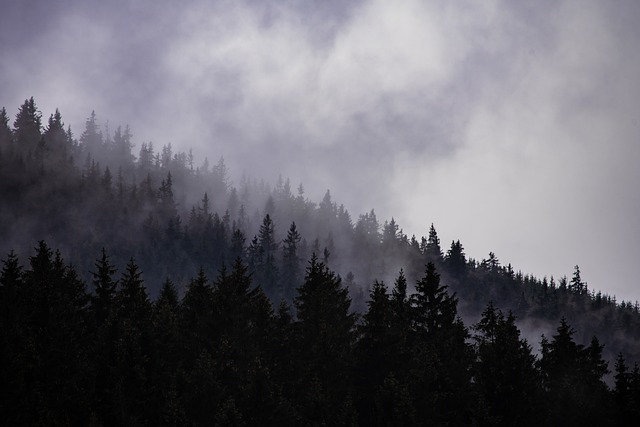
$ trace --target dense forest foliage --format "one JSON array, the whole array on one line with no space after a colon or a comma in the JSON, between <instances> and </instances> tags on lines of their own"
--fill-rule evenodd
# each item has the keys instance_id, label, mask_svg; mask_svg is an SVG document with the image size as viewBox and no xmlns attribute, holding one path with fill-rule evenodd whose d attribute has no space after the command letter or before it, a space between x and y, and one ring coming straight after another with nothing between
<instances>
[{"instance_id":1,"label":"dense forest foliage","mask_svg":"<svg viewBox=\"0 0 640 427\"><path fill-rule=\"evenodd\" d=\"M433 224L424 238L407 237L393 218L380 224L373 209L355 219L327 193L318 204L307 199L301 183L294 192L288 179L279 178L274 186L247 176L235 187L222 157L212 167L207 160L197 166L193 155L143 142L135 157L130 128L102 129L92 112L77 139L56 109L45 125L32 97L21 106L12 124L5 109L0 110L0 251L5 254L0 279L1 417L10 424L142 424L423 425L624 424L637 418L640 399L639 307L588 288L576 266L571 278L536 278L502 265L493 252L480 261L467 257L459 239L444 249Z\"/></svg>"}]
</instances>

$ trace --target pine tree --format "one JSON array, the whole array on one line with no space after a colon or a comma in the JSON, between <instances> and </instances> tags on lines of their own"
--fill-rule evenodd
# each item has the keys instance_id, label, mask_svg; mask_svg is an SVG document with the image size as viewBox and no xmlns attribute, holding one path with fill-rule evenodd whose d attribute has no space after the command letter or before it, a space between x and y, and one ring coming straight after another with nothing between
<instances>
[{"instance_id":1,"label":"pine tree","mask_svg":"<svg viewBox=\"0 0 640 427\"><path fill-rule=\"evenodd\" d=\"M121 126L117 126L114 136L112 150L114 162L118 165L126 170L130 170L133 165L134 157L131 152L133 145L131 141L132 135L128 124L123 131Z\"/></svg>"},{"instance_id":2,"label":"pine tree","mask_svg":"<svg viewBox=\"0 0 640 427\"><path fill-rule=\"evenodd\" d=\"M413 308L411 305L411 300L407 293L407 281L403 270L400 271L394 283L390 298L391 318L391 336L395 342L392 345L394 356L392 357L390 369L395 372L395 378L399 381L405 381L408 374L407 367L409 363L411 350L410 347L410 337L413 319Z\"/></svg>"},{"instance_id":3,"label":"pine tree","mask_svg":"<svg viewBox=\"0 0 640 427\"><path fill-rule=\"evenodd\" d=\"M433 224L431 224L428 237L426 244L424 248L424 253L428 262L432 262L438 264L443 260L443 255L442 250L440 244L440 240L438 236L435 228Z\"/></svg>"},{"instance_id":4,"label":"pine tree","mask_svg":"<svg viewBox=\"0 0 640 427\"><path fill-rule=\"evenodd\" d=\"M115 348L115 362L112 368L115 384L114 397L119 424L137 424L146 423L151 414L145 412L148 396L148 365L150 357L151 343L151 306L139 268L132 257L126 267L119 282L116 297L117 309L115 322L117 341Z\"/></svg>"},{"instance_id":5,"label":"pine tree","mask_svg":"<svg viewBox=\"0 0 640 427\"><path fill-rule=\"evenodd\" d=\"M305 274L304 284L298 290L298 295L294 301L297 312L297 344L298 352L297 359L300 382L297 388L298 392L294 396L305 418L305 423L345 423L352 415L349 396L350 372L352 364L351 353L355 315L349 313L350 301L347 290L341 286L341 280L313 255ZM312 392L302 401L304 391Z\"/></svg>"},{"instance_id":6,"label":"pine tree","mask_svg":"<svg viewBox=\"0 0 640 427\"><path fill-rule=\"evenodd\" d=\"M95 262L96 271L92 272L94 289L94 293L91 297L91 304L90 308L93 319L91 358L94 372L94 382L93 391L94 411L103 424L112 424L121 422L120 412L122 389L116 372L119 333L117 320L118 308L116 299L118 282L113 277L117 270L111 263L105 249L103 247L101 258Z\"/></svg>"},{"instance_id":7,"label":"pine tree","mask_svg":"<svg viewBox=\"0 0 640 427\"><path fill-rule=\"evenodd\" d=\"M367 312L363 316L363 321L358 329L359 337L355 350L357 361L356 379L357 405L360 416L360 425L371 425L374 421L374 399L376 390L382 387L393 364L395 338L392 334L396 332L392 328L392 308L387 289L383 282L376 281L371 289Z\"/></svg>"},{"instance_id":8,"label":"pine tree","mask_svg":"<svg viewBox=\"0 0 640 427\"><path fill-rule=\"evenodd\" d=\"M468 331L457 314L457 298L447 293L447 287L440 284L440 276L433 263L428 262L425 275L416 285L416 292L411 298L414 309L413 317L415 336L413 343L414 382L412 391L417 402L422 402L416 408L421 419L431 419L436 424L451 422L464 424L470 422L471 394L471 375L470 371L472 351L467 341Z\"/></svg>"},{"instance_id":9,"label":"pine tree","mask_svg":"<svg viewBox=\"0 0 640 427\"><path fill-rule=\"evenodd\" d=\"M80 137L81 148L83 153L99 161L105 158L103 137L96 120L96 116L95 111L92 111L90 117L86 119L85 125L85 129Z\"/></svg>"},{"instance_id":10,"label":"pine tree","mask_svg":"<svg viewBox=\"0 0 640 427\"><path fill-rule=\"evenodd\" d=\"M11 130L9 126L9 118L6 111L5 107L0 108L0 155L8 153L12 145L13 136Z\"/></svg>"},{"instance_id":11,"label":"pine tree","mask_svg":"<svg viewBox=\"0 0 640 427\"><path fill-rule=\"evenodd\" d=\"M295 222L292 222L286 237L283 241L282 252L282 273L281 277L282 285L282 294L288 296L292 290L296 288L300 279L300 259L298 255L298 245L300 244L301 238L296 226Z\"/></svg>"},{"instance_id":12,"label":"pine tree","mask_svg":"<svg viewBox=\"0 0 640 427\"><path fill-rule=\"evenodd\" d=\"M25 100L19 111L13 124L14 130L14 139L17 145L18 150L23 153L34 153L41 136L42 121L41 123L42 113L37 109L33 96L29 99Z\"/></svg>"},{"instance_id":13,"label":"pine tree","mask_svg":"<svg viewBox=\"0 0 640 427\"><path fill-rule=\"evenodd\" d=\"M476 358L474 365L474 387L480 398L483 409L477 413L486 413L485 422L495 425L509 426L516 425L539 425L540 420L536 417L540 412L539 399L541 395L538 376L535 366L535 358L526 340L520 338L520 332L515 324L515 317L510 313L506 316L490 302L480 320L475 326Z\"/></svg>"},{"instance_id":14,"label":"pine tree","mask_svg":"<svg viewBox=\"0 0 640 427\"><path fill-rule=\"evenodd\" d=\"M94 293L91 299L91 309L93 313L96 324L100 327L115 310L115 301L117 282L112 277L116 273L116 269L110 262L105 249L103 247L101 257L95 264L96 271L91 273L93 277Z\"/></svg>"},{"instance_id":15,"label":"pine tree","mask_svg":"<svg viewBox=\"0 0 640 427\"><path fill-rule=\"evenodd\" d=\"M602 359L602 346L594 339L586 349L583 345L575 343L573 336L575 332L569 325L564 317L562 318L556 334L550 342L544 336L541 345L542 356L539 363L549 407L549 419L545 422L554 423L570 419L573 425L580 425L596 421L599 424L606 421L610 415L610 409L605 385L602 381L602 377L607 371L607 365Z\"/></svg>"},{"instance_id":16,"label":"pine tree","mask_svg":"<svg viewBox=\"0 0 640 427\"><path fill-rule=\"evenodd\" d=\"M180 319L181 329L184 334L185 356L191 361L200 355L203 349L211 353L213 350L213 345L211 333L213 327L214 307L213 290L203 269L200 267L197 277L191 280L188 286L180 305Z\"/></svg>"},{"instance_id":17,"label":"pine tree","mask_svg":"<svg viewBox=\"0 0 640 427\"><path fill-rule=\"evenodd\" d=\"M575 265L574 272L572 278L569 284L569 290L577 294L583 294L587 293L587 284L582 281L581 276L579 265Z\"/></svg>"},{"instance_id":18,"label":"pine tree","mask_svg":"<svg viewBox=\"0 0 640 427\"><path fill-rule=\"evenodd\" d=\"M632 409L631 388L631 376L622 353L619 353L616 359L614 381L615 379L614 399L617 405L617 417L618 425L630 425L632 419L631 414Z\"/></svg>"},{"instance_id":19,"label":"pine tree","mask_svg":"<svg viewBox=\"0 0 640 427\"><path fill-rule=\"evenodd\" d=\"M47 127L44 133L46 143L50 149L58 151L64 149L64 145L66 141L66 133L64 129L64 125L61 114L57 108L54 114L50 115Z\"/></svg>"},{"instance_id":20,"label":"pine tree","mask_svg":"<svg viewBox=\"0 0 640 427\"><path fill-rule=\"evenodd\" d=\"M215 325L218 342L214 359L224 361L218 376L225 390L225 394L232 397L237 408L241 409L243 417L253 423L276 423L271 417L277 403L274 397L274 386L268 366L270 362L267 353L273 332L273 315L270 302L259 287L251 289L251 279L242 261L238 258L229 274L223 267L216 281L214 288Z\"/></svg>"},{"instance_id":21,"label":"pine tree","mask_svg":"<svg viewBox=\"0 0 640 427\"><path fill-rule=\"evenodd\" d=\"M446 270L452 277L459 280L463 278L466 274L466 265L467 263L463 248L459 240L455 241L452 241L450 249L447 252L444 262Z\"/></svg>"},{"instance_id":22,"label":"pine tree","mask_svg":"<svg viewBox=\"0 0 640 427\"><path fill-rule=\"evenodd\" d=\"M5 422L16 424L26 424L35 422L29 418L31 415L29 398L31 394L26 379L31 373L34 363L27 353L30 331L27 323L31 316L31 309L30 296L24 284L24 270L13 250L3 262L3 266L0 276L0 364L0 388L2 399L0 399L0 411Z\"/></svg>"},{"instance_id":23,"label":"pine tree","mask_svg":"<svg viewBox=\"0 0 640 427\"><path fill-rule=\"evenodd\" d=\"M180 308L178 294L175 286L171 280L167 279L163 284L158 298L153 305L152 326L152 346L149 370L150 391L152 396L149 406L149 420L151 425L182 425L185 421L184 406L179 389L184 380L183 371L180 366L183 350L179 320Z\"/></svg>"},{"instance_id":24,"label":"pine tree","mask_svg":"<svg viewBox=\"0 0 640 427\"><path fill-rule=\"evenodd\" d=\"M29 260L29 267L23 274L16 257L10 255L0 276L1 290L0 306L3 310L1 340L4 345L2 350L3 376L3 404L7 405L2 412L4 421L13 424L49 424L82 423L88 420L86 396L83 390L88 386L86 380L88 375L84 333L86 329L85 311L87 299L83 284L78 278L74 270L65 264L59 252L54 255L44 242L40 241L33 256Z\"/></svg>"},{"instance_id":25,"label":"pine tree","mask_svg":"<svg viewBox=\"0 0 640 427\"><path fill-rule=\"evenodd\" d=\"M260 258L256 266L256 272L255 279L257 284L263 288L267 295L278 299L284 296L283 288L279 285L280 274L276 262L276 254L278 249L278 245L275 239L275 226L269 214L267 214L264 218L258 234L259 249L260 253Z\"/></svg>"}]
</instances>

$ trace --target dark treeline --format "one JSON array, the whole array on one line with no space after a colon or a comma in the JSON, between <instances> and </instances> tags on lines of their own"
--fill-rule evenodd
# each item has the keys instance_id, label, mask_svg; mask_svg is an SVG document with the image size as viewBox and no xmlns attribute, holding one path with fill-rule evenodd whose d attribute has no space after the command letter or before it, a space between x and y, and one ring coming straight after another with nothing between
<instances>
[{"instance_id":1,"label":"dark treeline","mask_svg":"<svg viewBox=\"0 0 640 427\"><path fill-rule=\"evenodd\" d=\"M46 327L80 316L81 330L72 328L62 334L56 352L43 354L40 334L44 326L22 327L7 335L7 351L17 351L22 370L10 370L14 386L45 394L53 391L31 390L30 385L39 374L51 363L51 382L76 356L82 359L68 368L89 382L69 381L65 395L81 393L84 400L78 403L94 423L114 423L96 403L108 398L119 399L118 420L131 420L123 405L149 406L123 394L142 386L144 398L164 402L162 411L176 411L165 419L186 420L199 411L187 406L200 404L222 417L240 414L248 424L259 415L246 413L250 393L246 389L229 391L241 375L243 387L268 387L269 408L297 423L331 415L364 423L401 413L417 423L425 417L463 416L485 424L514 415L479 413L481 399L494 399L480 393L476 360L482 355L480 340L456 356L457 365L445 367L435 335L421 336L420 297L409 297L404 327L387 317L398 308L398 281L406 284L405 295L424 293L425 265L431 264L452 296L441 297L455 307L452 328L444 335L460 335L467 344L475 343L457 317L458 313L467 325L482 324L488 316L513 333L516 317L522 332L536 348L530 374L537 414L554 417L548 399L579 399L552 395L543 361L558 336L572 344L573 360L582 369L599 357L623 372L586 376L581 369L570 374L600 385L604 375L613 391L618 380L628 383L619 394L604 387L602 414L621 413L633 393L634 362L640 359L640 307L588 288L576 266L571 278L536 278L501 264L494 253L479 261L467 256L459 239L443 247L433 224L424 238L408 237L393 218L381 223L373 210L355 218L327 192L318 204L308 199L301 184L294 191L289 180L278 178L274 187L245 175L236 186L222 157L212 166L207 159L197 166L193 154L174 151L169 143L157 150L151 142L143 143L135 157L130 127L101 128L93 112L77 138L56 111L45 125L32 97L24 102L12 123L4 107L0 111L0 253L6 254L4 281L17 280L15 287L2 283L7 322L17 321L13 314L36 320L44 315L39 310L56 310L45 292L54 292L59 308L71 304ZM319 323L315 331L303 329L305 310L298 303L304 297L312 253L316 255L311 265L338 281L347 319L342 328ZM63 279L32 281L33 264L23 271L17 259L34 261L33 249L44 259L43 239L74 265L66 265L58 254L47 255ZM264 323L249 316L241 330L229 323L230 335L220 335L222 318L208 312L222 309L232 301L243 316L258 310ZM349 339L326 350L302 335L331 333L347 329ZM136 292L146 313L140 324L127 309L117 309L125 292ZM220 283L233 279L243 281L244 303L220 295ZM463 381L466 399L454 404L444 396L461 396L447 388L446 381ZM170 332L154 330L159 305L168 298L172 301L162 320ZM194 298L194 292L201 292L187 332L185 305ZM167 362L154 345L157 333L165 334ZM161 391L148 389L170 379L153 377L154 368L173 378ZM135 351L138 361L119 360L114 351ZM299 401L310 394L315 404L315 415ZM378 323L379 337L367 342L367 329ZM278 378L299 369L306 381ZM201 387L214 399L184 395ZM240 357L241 352L247 359L224 368L226 358ZM146 376L133 385L111 375L124 377ZM593 389L571 385L571 393L592 393ZM134 280L137 291L124 291L127 280ZM27 393L31 404L49 399ZM108 287L96 286L96 274L101 275ZM147 414L138 416L150 423L157 421ZM591 341L593 336L601 337L604 347ZM105 249L104 255L96 266L94 257ZM76 288L75 300L64 294ZM381 283L396 283L391 292ZM112 301L100 309L97 300ZM392 353L405 345L406 354ZM202 374L188 373L198 365ZM126 273L115 278L115 267ZM144 270L144 286L137 275ZM308 355L296 354L307 346ZM551 338L539 342L541 333ZM439 373L444 368L457 374ZM514 407L511 403L495 413ZM582 414L591 412L571 406ZM334 367L343 371L323 372Z\"/></svg>"},{"instance_id":2,"label":"dark treeline","mask_svg":"<svg viewBox=\"0 0 640 427\"><path fill-rule=\"evenodd\" d=\"M339 277L313 254L290 307L283 299L275 310L262 289L253 285L246 265L239 259L211 280L202 270L190 281L182 299L170 279L165 281L155 302L149 298L140 269L133 258L119 273L104 250L93 267L89 290L73 268L41 241L25 267L13 253L4 260L0 280L0 414L7 425L499 425L634 425L640 415L640 371L637 364L631 368L621 353L614 364L614 386L608 387L603 378L609 371L599 340L594 336L587 347L575 342L573 329L563 317L553 336L541 338L542 353L537 357L519 331L513 314L487 304L478 322L468 328L457 314L458 299L442 282L434 264L430 262L412 294L401 270L390 290L383 282L374 282L361 318L350 310L351 298Z\"/></svg>"}]
</instances>

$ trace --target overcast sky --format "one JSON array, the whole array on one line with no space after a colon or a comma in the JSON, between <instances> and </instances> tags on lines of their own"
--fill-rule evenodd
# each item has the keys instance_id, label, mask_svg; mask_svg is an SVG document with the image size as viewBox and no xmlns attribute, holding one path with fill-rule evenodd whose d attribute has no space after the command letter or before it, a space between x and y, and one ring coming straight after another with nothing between
<instances>
[{"instance_id":1,"label":"overcast sky","mask_svg":"<svg viewBox=\"0 0 640 427\"><path fill-rule=\"evenodd\" d=\"M167 143L215 162L222 155L236 178L244 172L275 183L279 173L306 187L308 197L319 202L327 188L355 217L373 207L382 221L393 216L408 235L424 236L433 221L446 248L453 239L460 239L468 255L480 260L493 250L502 262L538 276L570 276L576 263L590 286L618 296L618 300L640 300L640 280L636 270L640 256L640 2L634 1L321 1L233 1L119 0L107 2L26 0L5 2L0 13L0 102L13 116L24 100L33 95L45 119L58 108L78 136L93 109L103 124L132 126L136 154L142 142Z\"/></svg>"}]
</instances>

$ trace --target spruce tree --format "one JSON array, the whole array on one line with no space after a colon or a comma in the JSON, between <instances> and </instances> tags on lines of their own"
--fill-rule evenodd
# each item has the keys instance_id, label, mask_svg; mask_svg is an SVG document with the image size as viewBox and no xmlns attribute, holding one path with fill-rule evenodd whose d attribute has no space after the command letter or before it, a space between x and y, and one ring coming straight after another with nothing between
<instances>
[{"instance_id":1,"label":"spruce tree","mask_svg":"<svg viewBox=\"0 0 640 427\"><path fill-rule=\"evenodd\" d=\"M424 254L426 257L427 262L432 262L437 264L441 262L443 258L442 250L440 245L440 241L433 223L432 223L429 230L428 238L425 245L424 250Z\"/></svg>"},{"instance_id":2,"label":"spruce tree","mask_svg":"<svg viewBox=\"0 0 640 427\"><path fill-rule=\"evenodd\" d=\"M515 324L515 317L510 313L506 316L490 302L475 327L476 357L474 364L474 387L483 406L478 414L486 414L484 421L493 425L510 426L539 425L540 421L537 417L541 409L540 404L541 391L537 371L535 367L535 358L528 343L520 337L520 332Z\"/></svg>"},{"instance_id":3,"label":"spruce tree","mask_svg":"<svg viewBox=\"0 0 640 427\"><path fill-rule=\"evenodd\" d=\"M185 381L181 364L183 353L179 320L179 301L177 289L171 280L167 279L163 284L158 299L153 303L151 354L149 372L149 378L151 398L149 403L150 425L179 425L184 423L184 404L181 397L180 387Z\"/></svg>"},{"instance_id":4,"label":"spruce tree","mask_svg":"<svg viewBox=\"0 0 640 427\"><path fill-rule=\"evenodd\" d=\"M260 257L256 267L256 272L255 279L257 284L262 287L266 294L273 298L279 299L284 296L282 287L279 285L280 275L276 260L278 245L275 239L275 226L269 214L266 214L264 218L259 230L258 238Z\"/></svg>"},{"instance_id":5,"label":"spruce tree","mask_svg":"<svg viewBox=\"0 0 640 427\"><path fill-rule=\"evenodd\" d=\"M368 303L368 310L363 316L362 323L358 329L359 337L355 350L357 367L355 380L356 384L357 399L356 403L359 411L361 425L371 425L374 421L374 404L375 392L382 386L394 362L394 341L392 325L392 308L387 289L383 282L376 281L371 289Z\"/></svg>"},{"instance_id":6,"label":"spruce tree","mask_svg":"<svg viewBox=\"0 0 640 427\"><path fill-rule=\"evenodd\" d=\"M36 147L40 140L42 124L41 120L42 116L41 112L38 110L33 97L24 101L19 111L13 124L14 130L14 139L17 145L17 149L22 153L26 154L35 152Z\"/></svg>"},{"instance_id":7,"label":"spruce tree","mask_svg":"<svg viewBox=\"0 0 640 427\"><path fill-rule=\"evenodd\" d=\"M10 149L12 145L12 141L13 137L12 132L9 126L9 118L6 111L5 107L0 108L0 155L4 155L8 154Z\"/></svg>"},{"instance_id":8,"label":"spruce tree","mask_svg":"<svg viewBox=\"0 0 640 427\"><path fill-rule=\"evenodd\" d=\"M432 420L437 425L449 422L464 424L470 422L471 412L471 361L472 351L467 341L469 333L457 313L457 297L448 294L446 286L440 284L440 276L433 263L429 262L426 268L425 276L416 283L416 293L411 297L414 310L413 321L414 325L413 354L414 371L412 392L416 401L416 409L420 418Z\"/></svg>"},{"instance_id":9,"label":"spruce tree","mask_svg":"<svg viewBox=\"0 0 640 427\"><path fill-rule=\"evenodd\" d=\"M549 418L546 422L554 424L566 420L571 420L570 425L580 425L593 422L601 423L606 421L610 415L610 407L605 385L602 380L603 375L607 372L607 365L602 359L602 347L597 340L593 340L587 348L575 342L573 338L575 331L563 317L551 342L543 337L541 344L541 350L542 356L539 362L549 410Z\"/></svg>"},{"instance_id":10,"label":"spruce tree","mask_svg":"<svg viewBox=\"0 0 640 427\"><path fill-rule=\"evenodd\" d=\"M451 245L444 260L444 263L447 273L452 277L459 280L463 278L466 274L466 267L467 261L464 252L464 250L459 240L455 241L452 241Z\"/></svg>"},{"instance_id":11,"label":"spruce tree","mask_svg":"<svg viewBox=\"0 0 640 427\"><path fill-rule=\"evenodd\" d=\"M111 315L116 307L115 297L116 295L117 281L112 278L116 272L116 268L111 264L105 249L103 247L101 257L94 265L96 270L91 273L93 277L94 293L91 298L91 309L94 316L94 320L99 328Z\"/></svg>"},{"instance_id":12,"label":"spruce tree","mask_svg":"<svg viewBox=\"0 0 640 427\"><path fill-rule=\"evenodd\" d=\"M117 344L115 348L115 363L112 369L116 384L115 394L119 424L142 424L147 423L151 414L145 411L148 401L148 376L151 346L151 306L139 268L132 257L127 264L120 280L116 296L117 310L116 326Z\"/></svg>"},{"instance_id":13,"label":"spruce tree","mask_svg":"<svg viewBox=\"0 0 640 427\"><path fill-rule=\"evenodd\" d=\"M300 259L298 255L298 245L300 244L301 238L294 221L292 223L288 231L286 239L283 240L282 253L282 273L281 277L282 287L282 296L288 296L296 288L299 283L300 277Z\"/></svg>"},{"instance_id":14,"label":"spruce tree","mask_svg":"<svg viewBox=\"0 0 640 427\"><path fill-rule=\"evenodd\" d=\"M349 390L352 363L351 348L356 315L349 313L350 301L347 290L341 286L341 279L320 262L314 252L307 268L303 285L298 290L298 295L294 301L297 313L297 364L300 377L295 398L304 418L304 423L315 423L342 424L347 422L353 415Z\"/></svg>"}]
</instances>

